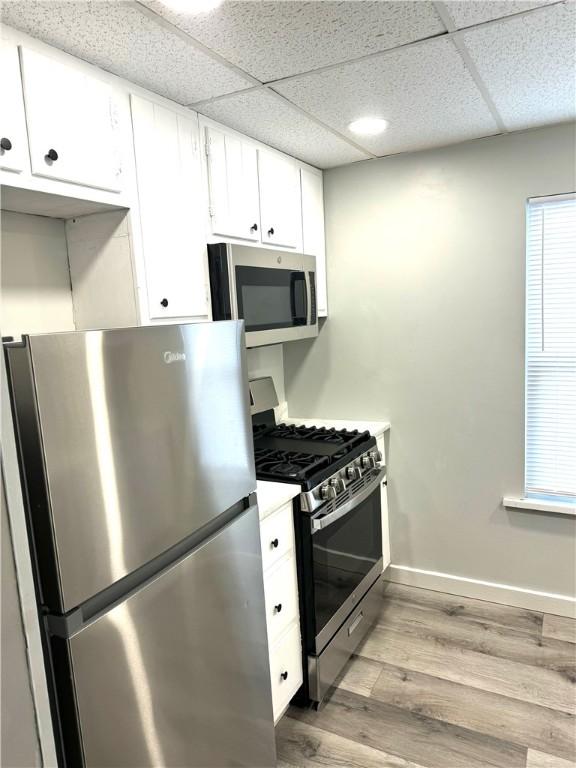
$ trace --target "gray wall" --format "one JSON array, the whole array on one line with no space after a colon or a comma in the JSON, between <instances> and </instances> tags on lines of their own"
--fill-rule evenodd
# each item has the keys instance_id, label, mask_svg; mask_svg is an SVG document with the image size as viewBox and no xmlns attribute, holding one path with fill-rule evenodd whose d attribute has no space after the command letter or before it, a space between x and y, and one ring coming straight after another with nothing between
<instances>
[{"instance_id":1,"label":"gray wall","mask_svg":"<svg viewBox=\"0 0 576 768\"><path fill-rule=\"evenodd\" d=\"M74 330L73 305L70 281L65 225L63 220L2 210L0 224L1 264L2 334L16 336L26 333Z\"/></svg>"},{"instance_id":2,"label":"gray wall","mask_svg":"<svg viewBox=\"0 0 576 768\"><path fill-rule=\"evenodd\" d=\"M41 765L41 761L26 651L26 642L23 629L14 561L12 549L3 479L1 477L1 571L2 577L1 600L1 664L2 670L1 685L0 734L1 749L0 754L0 765L4 768L31 768Z\"/></svg>"},{"instance_id":3,"label":"gray wall","mask_svg":"<svg viewBox=\"0 0 576 768\"><path fill-rule=\"evenodd\" d=\"M275 346L258 347L247 350L247 360L248 374L250 379L258 378L266 376L272 376L280 404L285 400L285 389L284 380L283 357L282 349L284 345L273 345Z\"/></svg>"},{"instance_id":4,"label":"gray wall","mask_svg":"<svg viewBox=\"0 0 576 768\"><path fill-rule=\"evenodd\" d=\"M523 495L525 207L527 197L566 192L575 189L575 126L565 125L519 134L480 140L438 150L403 155L341 167L325 173L325 196L330 316L316 340L285 345L284 362L288 403L292 413L322 417L386 418L392 422L388 455L392 563L560 594L574 593L575 519L502 509L502 495Z\"/></svg>"}]
</instances>

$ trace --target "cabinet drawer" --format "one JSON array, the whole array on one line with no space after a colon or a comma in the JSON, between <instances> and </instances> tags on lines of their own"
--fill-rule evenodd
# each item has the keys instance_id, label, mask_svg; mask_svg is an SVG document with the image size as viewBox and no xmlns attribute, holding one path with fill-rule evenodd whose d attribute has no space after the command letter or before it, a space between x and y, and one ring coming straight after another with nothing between
<instances>
[{"instance_id":1,"label":"cabinet drawer","mask_svg":"<svg viewBox=\"0 0 576 768\"><path fill-rule=\"evenodd\" d=\"M274 720L277 721L302 683L302 667L301 644L299 626L296 622L278 641L270 650L270 665Z\"/></svg>"},{"instance_id":2,"label":"cabinet drawer","mask_svg":"<svg viewBox=\"0 0 576 768\"><path fill-rule=\"evenodd\" d=\"M294 547L294 537L292 504L291 502L263 520L260 527L261 535L262 558L264 571L276 563Z\"/></svg>"},{"instance_id":3,"label":"cabinet drawer","mask_svg":"<svg viewBox=\"0 0 576 768\"><path fill-rule=\"evenodd\" d=\"M298 597L295 556L287 555L285 559L279 563L277 567L266 573L264 577L264 583L266 610L266 615L269 643L272 644L294 619L298 617Z\"/></svg>"}]
</instances>

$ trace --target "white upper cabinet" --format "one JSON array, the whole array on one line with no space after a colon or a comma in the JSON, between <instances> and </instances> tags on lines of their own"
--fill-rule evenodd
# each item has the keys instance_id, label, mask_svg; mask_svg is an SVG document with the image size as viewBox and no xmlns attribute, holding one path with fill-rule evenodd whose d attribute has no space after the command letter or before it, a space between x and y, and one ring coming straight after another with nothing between
<instances>
[{"instance_id":1,"label":"white upper cabinet","mask_svg":"<svg viewBox=\"0 0 576 768\"><path fill-rule=\"evenodd\" d=\"M303 250L305 254L316 256L317 270L316 274L317 310L319 316L327 316L327 288L324 217L323 178L321 171L302 167L300 170L301 178L302 210Z\"/></svg>"},{"instance_id":2,"label":"white upper cabinet","mask_svg":"<svg viewBox=\"0 0 576 768\"><path fill-rule=\"evenodd\" d=\"M118 133L118 110L111 88L105 83L86 74L83 68L65 64L31 49L21 48L22 71L32 174L39 176L115 192L122 190L120 143Z\"/></svg>"},{"instance_id":3,"label":"white upper cabinet","mask_svg":"<svg viewBox=\"0 0 576 768\"><path fill-rule=\"evenodd\" d=\"M18 173L29 170L29 162L25 116L21 82L18 49L16 45L1 40L0 45L0 97L2 104L0 112L0 168Z\"/></svg>"},{"instance_id":4,"label":"white upper cabinet","mask_svg":"<svg viewBox=\"0 0 576 768\"><path fill-rule=\"evenodd\" d=\"M260 240L260 219L259 212L257 151L255 147L236 136L207 126L205 132L209 202L209 209L212 235L256 242Z\"/></svg>"},{"instance_id":5,"label":"white upper cabinet","mask_svg":"<svg viewBox=\"0 0 576 768\"><path fill-rule=\"evenodd\" d=\"M263 149L258 149L258 170L261 226L261 243L297 249L301 249L302 237L299 167L294 160Z\"/></svg>"},{"instance_id":6,"label":"white upper cabinet","mask_svg":"<svg viewBox=\"0 0 576 768\"><path fill-rule=\"evenodd\" d=\"M197 120L193 117L188 118L155 103L133 95L131 99L138 192L148 303L149 320L177 318L192 321L210 319L210 308L208 292L206 242L203 217L200 148Z\"/></svg>"}]
</instances>

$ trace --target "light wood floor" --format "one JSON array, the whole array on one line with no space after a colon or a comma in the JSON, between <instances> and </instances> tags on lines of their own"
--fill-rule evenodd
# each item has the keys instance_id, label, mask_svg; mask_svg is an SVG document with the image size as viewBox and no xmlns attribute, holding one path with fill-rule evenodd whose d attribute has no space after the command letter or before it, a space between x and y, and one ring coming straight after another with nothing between
<instances>
[{"instance_id":1,"label":"light wood floor","mask_svg":"<svg viewBox=\"0 0 576 768\"><path fill-rule=\"evenodd\" d=\"M326 766L348 768L480 768L488 765L503 768L576 768L576 622L570 619L389 583L384 595L378 623L350 662L336 688L321 712L292 707L276 728L279 764L283 768Z\"/></svg>"}]
</instances>

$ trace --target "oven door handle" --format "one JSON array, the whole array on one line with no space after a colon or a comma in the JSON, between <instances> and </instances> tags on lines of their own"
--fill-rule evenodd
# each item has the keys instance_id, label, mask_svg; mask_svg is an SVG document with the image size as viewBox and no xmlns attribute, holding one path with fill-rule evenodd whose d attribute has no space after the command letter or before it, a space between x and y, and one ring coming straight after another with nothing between
<instances>
[{"instance_id":1,"label":"oven door handle","mask_svg":"<svg viewBox=\"0 0 576 768\"><path fill-rule=\"evenodd\" d=\"M386 477L386 467L382 467L374 477L373 481L347 502L333 512L327 515L314 516L311 520L312 534L327 527L351 512L376 490L380 484Z\"/></svg>"}]
</instances>

